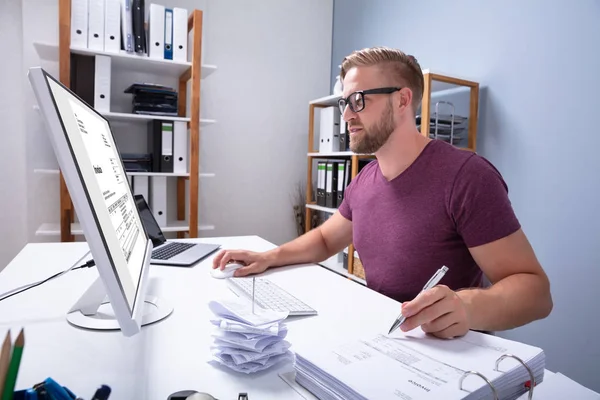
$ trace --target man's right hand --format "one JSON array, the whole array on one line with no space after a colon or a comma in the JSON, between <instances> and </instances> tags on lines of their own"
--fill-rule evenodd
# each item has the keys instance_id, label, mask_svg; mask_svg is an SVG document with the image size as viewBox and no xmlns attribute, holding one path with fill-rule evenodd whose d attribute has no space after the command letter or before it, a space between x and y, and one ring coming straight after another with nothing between
<instances>
[{"instance_id":1,"label":"man's right hand","mask_svg":"<svg viewBox=\"0 0 600 400\"><path fill-rule=\"evenodd\" d=\"M212 268L215 269L219 268L222 269L229 263L240 263L246 266L236 270L233 275L236 277L240 277L252 274L258 274L263 272L271 266L266 252L256 252L244 250L221 250L215 257L213 260L213 264Z\"/></svg>"}]
</instances>

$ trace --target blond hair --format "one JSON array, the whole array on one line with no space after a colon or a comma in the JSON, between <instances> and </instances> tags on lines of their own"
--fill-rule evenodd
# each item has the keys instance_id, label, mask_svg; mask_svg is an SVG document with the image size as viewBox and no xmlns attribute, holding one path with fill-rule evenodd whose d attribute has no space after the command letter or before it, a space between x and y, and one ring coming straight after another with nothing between
<instances>
[{"instance_id":1,"label":"blond hair","mask_svg":"<svg viewBox=\"0 0 600 400\"><path fill-rule=\"evenodd\" d=\"M424 80L421 68L418 62L414 56L406 54L400 50L387 47L372 47L355 51L343 59L340 76L342 81L349 70L354 67L365 66L379 66L390 74L389 76L404 87L408 87L412 92L412 103L413 111L416 113L421 103L424 89Z\"/></svg>"}]
</instances>

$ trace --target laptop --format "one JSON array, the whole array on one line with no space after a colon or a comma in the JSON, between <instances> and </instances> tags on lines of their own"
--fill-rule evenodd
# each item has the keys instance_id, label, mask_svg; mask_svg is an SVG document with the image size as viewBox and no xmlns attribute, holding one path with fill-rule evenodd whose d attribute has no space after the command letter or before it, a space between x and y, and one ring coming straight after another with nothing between
<instances>
[{"instance_id":1,"label":"laptop","mask_svg":"<svg viewBox=\"0 0 600 400\"><path fill-rule=\"evenodd\" d=\"M143 195L134 195L134 200L139 211L142 222L154 246L150 263L157 265L186 266L191 266L217 250L222 246L218 244L178 242L167 240L155 219Z\"/></svg>"}]
</instances>

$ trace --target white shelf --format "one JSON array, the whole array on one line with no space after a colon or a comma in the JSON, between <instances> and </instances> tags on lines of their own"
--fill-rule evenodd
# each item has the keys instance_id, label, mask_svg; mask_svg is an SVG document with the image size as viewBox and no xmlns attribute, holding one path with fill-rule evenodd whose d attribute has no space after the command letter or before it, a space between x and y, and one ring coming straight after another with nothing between
<instances>
[{"instance_id":1,"label":"white shelf","mask_svg":"<svg viewBox=\"0 0 600 400\"><path fill-rule=\"evenodd\" d=\"M60 236L60 223L43 223L36 231L36 236ZM161 230L165 233L170 232L176 232L187 231L189 228L189 224L185 221L174 221L165 226L161 226ZM83 235L82 229L79 223L71 223L71 235ZM214 225L198 225L198 231L209 231L215 229Z\"/></svg>"},{"instance_id":2,"label":"white shelf","mask_svg":"<svg viewBox=\"0 0 600 400\"><path fill-rule=\"evenodd\" d=\"M189 177L190 173L171 173L149 172L138 172L126 171L126 174L132 176L154 176L177 177ZM32 171L36 174L59 175L59 169L35 169ZM215 173L199 173L199 178L211 178L215 177Z\"/></svg>"},{"instance_id":3,"label":"white shelf","mask_svg":"<svg viewBox=\"0 0 600 400\"><path fill-rule=\"evenodd\" d=\"M324 153L316 152L310 152L306 154L310 157L344 157L351 156L355 155L355 153L351 151L341 151L337 152L322 152Z\"/></svg>"},{"instance_id":4,"label":"white shelf","mask_svg":"<svg viewBox=\"0 0 600 400\"><path fill-rule=\"evenodd\" d=\"M99 112L108 119L115 121L125 121L129 122L142 121L158 120L173 121L177 121L190 122L192 118L186 117L176 117L164 115L158 115L140 114L128 113L106 112ZM200 119L200 126L204 126L216 123L216 120L212 119Z\"/></svg>"},{"instance_id":5,"label":"white shelf","mask_svg":"<svg viewBox=\"0 0 600 400\"><path fill-rule=\"evenodd\" d=\"M318 205L314 204L306 204L306 207L309 208L320 211L333 214L339 210L336 208L331 208Z\"/></svg>"},{"instance_id":6,"label":"white shelf","mask_svg":"<svg viewBox=\"0 0 600 400\"><path fill-rule=\"evenodd\" d=\"M173 121L180 121L189 122L191 119L187 117L176 117L165 115L156 115L140 114L128 113L108 112L98 111L108 119L118 121L129 121L127 122L136 121L164 120Z\"/></svg>"},{"instance_id":7,"label":"white shelf","mask_svg":"<svg viewBox=\"0 0 600 400\"><path fill-rule=\"evenodd\" d=\"M188 70L192 64L187 62L151 58L146 55L139 55L122 51L118 53L91 50L84 48L71 47L71 53L86 55L105 55L111 57L113 66L118 69L126 69L139 72L167 74L175 76L179 76ZM48 43L34 42L34 46L40 58L44 60L58 62L58 45ZM217 67L213 65L203 64L201 67L201 76L203 79L207 77L215 71Z\"/></svg>"},{"instance_id":8,"label":"white shelf","mask_svg":"<svg viewBox=\"0 0 600 400\"><path fill-rule=\"evenodd\" d=\"M338 102L338 100L342 96L338 95L331 95L310 101L309 104L311 104L319 106L337 106Z\"/></svg>"}]
</instances>

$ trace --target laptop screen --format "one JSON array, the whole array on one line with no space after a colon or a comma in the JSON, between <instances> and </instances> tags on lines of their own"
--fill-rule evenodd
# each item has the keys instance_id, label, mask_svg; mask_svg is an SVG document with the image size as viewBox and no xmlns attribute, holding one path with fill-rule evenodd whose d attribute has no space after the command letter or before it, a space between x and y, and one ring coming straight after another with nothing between
<instances>
[{"instance_id":1,"label":"laptop screen","mask_svg":"<svg viewBox=\"0 0 600 400\"><path fill-rule=\"evenodd\" d=\"M153 242L153 246L156 247L166 242L166 239L154 217L146 201L142 195L134 195L135 202L140 214L141 220L151 241Z\"/></svg>"}]
</instances>

